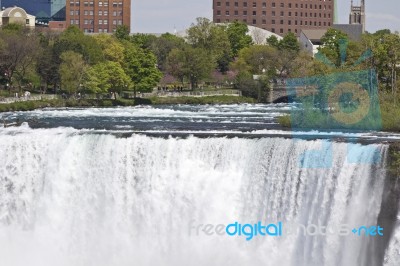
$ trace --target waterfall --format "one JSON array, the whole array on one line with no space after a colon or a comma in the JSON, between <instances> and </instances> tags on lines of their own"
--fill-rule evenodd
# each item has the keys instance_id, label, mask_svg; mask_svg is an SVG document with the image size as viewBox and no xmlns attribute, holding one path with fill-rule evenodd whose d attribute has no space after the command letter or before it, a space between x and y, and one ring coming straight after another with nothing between
<instances>
[{"instance_id":1,"label":"waterfall","mask_svg":"<svg viewBox=\"0 0 400 266\"><path fill-rule=\"evenodd\" d=\"M323 148L322 140L297 140L281 138L195 138L159 138L136 134L129 137L122 137L105 132L95 132L59 128L55 129L14 129L0 131L0 257L3 265L11 266L18 265L75 265L79 266L104 265L223 265L344 266L369 265L375 251L370 248L374 238L361 236L340 236L336 234L313 236L294 234L277 237L256 237L248 242L242 237L196 234L191 225L242 223L276 223L281 221L286 229L289 223L321 225L335 227L345 224L352 226L377 225L381 206L385 179L385 160L388 146L380 144L363 145L354 143L333 142L333 154L320 153L332 159L332 167L324 169L300 168L299 159L306 151ZM356 164L348 161L349 148L357 151L356 155L362 162L380 154L381 162L374 164ZM396 252L396 244L392 244L385 258Z\"/></svg>"}]
</instances>

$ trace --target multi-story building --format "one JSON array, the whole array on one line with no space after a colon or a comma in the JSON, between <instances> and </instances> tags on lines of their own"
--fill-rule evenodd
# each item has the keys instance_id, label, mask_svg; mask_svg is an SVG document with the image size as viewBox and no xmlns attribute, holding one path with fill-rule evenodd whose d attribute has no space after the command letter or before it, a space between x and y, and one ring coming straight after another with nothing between
<instances>
[{"instance_id":1,"label":"multi-story building","mask_svg":"<svg viewBox=\"0 0 400 266\"><path fill-rule=\"evenodd\" d=\"M66 21L67 25L75 25L85 32L90 33L113 33L119 25L125 25L130 29L131 0L109 0L93 1L71 0L67 0L66 11Z\"/></svg>"},{"instance_id":2,"label":"multi-story building","mask_svg":"<svg viewBox=\"0 0 400 266\"><path fill-rule=\"evenodd\" d=\"M335 0L253 0L249 1L245 0L213 0L213 21L216 23L223 23L236 21L242 21L250 25L265 29L283 36L288 32L292 32L299 36L301 29L322 29L331 27L334 21Z\"/></svg>"},{"instance_id":3,"label":"multi-story building","mask_svg":"<svg viewBox=\"0 0 400 266\"><path fill-rule=\"evenodd\" d=\"M65 21L65 6L66 0L54 0L50 1L42 0L1 0L0 3L1 7L12 7L17 6L23 8L26 12L35 16L38 22L43 22L47 23L50 21Z\"/></svg>"}]
</instances>

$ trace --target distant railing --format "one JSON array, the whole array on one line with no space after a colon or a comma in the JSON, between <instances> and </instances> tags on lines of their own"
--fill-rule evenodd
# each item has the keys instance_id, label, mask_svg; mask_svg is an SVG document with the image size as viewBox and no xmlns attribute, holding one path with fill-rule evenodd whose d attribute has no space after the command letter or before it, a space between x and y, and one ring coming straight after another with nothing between
<instances>
[{"instance_id":1,"label":"distant railing","mask_svg":"<svg viewBox=\"0 0 400 266\"><path fill-rule=\"evenodd\" d=\"M56 95L34 95L32 96L11 97L0 97L0 103L6 104L10 103L19 102L32 101L47 100L51 100L56 99L59 97Z\"/></svg>"},{"instance_id":2,"label":"distant railing","mask_svg":"<svg viewBox=\"0 0 400 266\"><path fill-rule=\"evenodd\" d=\"M141 98L160 97L196 97L217 96L225 95L228 96L242 96L241 91L235 90L218 90L214 91L160 91L149 93L137 93L137 97ZM134 93L127 93L126 91L123 95L124 98L134 98Z\"/></svg>"}]
</instances>

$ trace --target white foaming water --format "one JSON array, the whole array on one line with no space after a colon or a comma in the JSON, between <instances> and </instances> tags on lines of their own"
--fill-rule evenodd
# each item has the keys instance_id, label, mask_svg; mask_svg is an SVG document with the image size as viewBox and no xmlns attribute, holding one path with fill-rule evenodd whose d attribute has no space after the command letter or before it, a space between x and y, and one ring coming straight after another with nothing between
<instances>
[{"instance_id":1,"label":"white foaming water","mask_svg":"<svg viewBox=\"0 0 400 266\"><path fill-rule=\"evenodd\" d=\"M62 266L151 265L252 265L349 266L366 265L368 240L353 236L341 237L337 235L307 237L296 235L280 237L255 237L251 242L242 237L189 235L189 225L193 220L195 224L227 224L237 221L243 223L274 222L330 225L348 224L354 226L377 224L384 184L384 165L352 164L347 161L348 148L357 149L356 156L362 161L369 161L376 155L370 147L375 146L385 161L386 145L370 145L365 148L358 144L333 143L332 167L327 169L299 169L299 159L306 150L320 149L322 141L297 141L281 138L248 139L240 138L208 138L166 139L137 135L127 138L118 138L110 134L79 133L75 130L59 129L33 130L26 128L17 132L9 130L0 131L0 265Z\"/></svg>"}]
</instances>

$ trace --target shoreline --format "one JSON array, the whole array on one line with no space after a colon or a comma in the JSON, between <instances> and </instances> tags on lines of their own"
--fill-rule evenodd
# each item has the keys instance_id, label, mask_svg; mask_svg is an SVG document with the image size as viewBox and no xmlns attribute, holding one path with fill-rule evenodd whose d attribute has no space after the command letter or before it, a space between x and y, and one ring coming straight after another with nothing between
<instances>
[{"instance_id":1,"label":"shoreline","mask_svg":"<svg viewBox=\"0 0 400 266\"><path fill-rule=\"evenodd\" d=\"M109 107L124 106L151 105L178 104L197 104L201 105L212 104L231 104L252 103L256 103L256 100L252 98L240 96L205 96L203 97L158 97L130 99L126 99L120 98L116 100L112 99L69 99L65 100L63 99L45 100L25 101L9 103L4 103L0 104L0 113L8 112L29 111L46 108L84 107L101 107L105 108Z\"/></svg>"}]
</instances>

